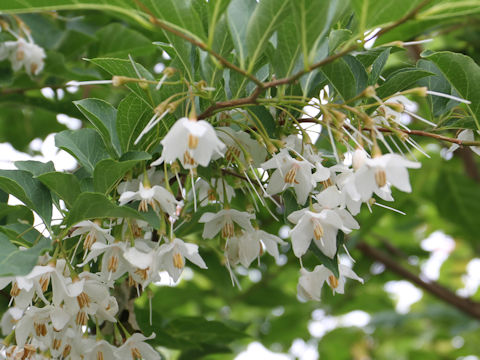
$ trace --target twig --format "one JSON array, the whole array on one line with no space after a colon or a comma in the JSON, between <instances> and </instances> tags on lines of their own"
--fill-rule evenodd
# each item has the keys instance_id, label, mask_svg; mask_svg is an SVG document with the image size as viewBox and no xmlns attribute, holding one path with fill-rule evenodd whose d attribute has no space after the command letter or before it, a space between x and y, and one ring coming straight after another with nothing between
<instances>
[{"instance_id":1,"label":"twig","mask_svg":"<svg viewBox=\"0 0 480 360\"><path fill-rule=\"evenodd\" d=\"M387 268L398 275L410 281L424 290L447 303L455 307L465 313L472 316L477 319L480 319L480 304L469 299L460 297L450 290L433 281L431 282L426 282L416 275L396 262L383 252L363 242L357 243L357 248L365 255L376 261L381 262Z\"/></svg>"}]
</instances>

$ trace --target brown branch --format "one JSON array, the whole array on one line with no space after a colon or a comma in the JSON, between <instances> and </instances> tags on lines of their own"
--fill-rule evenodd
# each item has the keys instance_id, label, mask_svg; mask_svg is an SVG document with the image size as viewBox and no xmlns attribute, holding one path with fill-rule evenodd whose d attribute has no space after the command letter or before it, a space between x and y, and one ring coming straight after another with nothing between
<instances>
[{"instance_id":1,"label":"brown branch","mask_svg":"<svg viewBox=\"0 0 480 360\"><path fill-rule=\"evenodd\" d=\"M382 263L388 269L405 279L408 280L439 299L455 307L461 311L477 319L480 319L480 303L458 296L453 292L434 281L428 282L423 280L418 276L396 262L383 252L363 242L357 243L357 248L365 255L374 260Z\"/></svg>"},{"instance_id":2,"label":"brown branch","mask_svg":"<svg viewBox=\"0 0 480 360\"><path fill-rule=\"evenodd\" d=\"M155 25L170 33L179 37L187 41L205 51L209 53L217 59L222 65L231 69L239 73L248 78L258 86L262 88L263 83L253 75L240 68L234 64L230 62L207 46L206 44L172 27L166 23L160 20L152 13L150 9L146 6L139 0L134 0L150 17L151 22Z\"/></svg>"}]
</instances>

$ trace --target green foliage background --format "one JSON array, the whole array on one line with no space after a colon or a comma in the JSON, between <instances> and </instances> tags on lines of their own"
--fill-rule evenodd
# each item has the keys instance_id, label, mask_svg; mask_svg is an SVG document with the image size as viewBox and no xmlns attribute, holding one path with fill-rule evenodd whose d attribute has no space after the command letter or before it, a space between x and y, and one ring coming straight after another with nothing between
<instances>
[{"instance_id":1,"label":"green foliage background","mask_svg":"<svg viewBox=\"0 0 480 360\"><path fill-rule=\"evenodd\" d=\"M345 295L332 296L326 288L321 302L300 303L297 298L298 263L292 254L284 266L264 257L260 266L261 280L255 283L246 276L241 278L242 289L233 287L217 253L217 240L207 241L201 251L210 269L196 272L194 277L174 287L152 288L153 326L149 324L149 299L146 292L135 303L136 318L147 335L153 330L157 335L152 343L162 348L163 355L180 359L230 360L254 339L273 349L287 351L296 338L317 344L321 359L450 359L480 353L478 321L427 293L404 315L395 312L395 303L383 289L386 281L401 279L387 270L374 276L371 272L372 260L354 247L360 240L385 251L400 250L389 255L418 275L420 266L408 264L413 257L421 265L430 255L420 248L420 242L437 229L455 238L456 248L442 267L439 282L454 291L462 287L467 263L479 254L480 183L478 160L467 148L460 151L448 162L440 156L440 147L449 145L429 138L416 138L432 158L421 157L422 169L411 172L413 194L395 193L395 206L408 214L404 217L377 207L371 215L365 208L359 218L361 229L345 240L356 262L355 271L365 279L365 285L349 282ZM11 143L16 149L35 154L28 146L33 139L64 131L56 137L56 145L75 155L83 169L74 174L59 174L49 164L19 163L16 173L0 171L0 188L16 196L48 222L51 218L51 204L62 198L70 209L66 222L69 226L89 217L132 216L157 225L159 219L112 203L108 195L124 174L159 151L154 140L166 130L159 125L135 147L133 141L150 118L152 107L183 87L182 83L158 92L147 93L135 83L125 87L91 86L47 100L39 90L45 87L60 89L70 80L110 79L112 75L137 76L127 57L131 54L146 79L160 78L153 71L158 62L177 69L193 82L202 79L217 89L198 104L203 109L213 102L250 95L255 84L234 72L224 71L208 53L155 26L139 4L133 1L14 0L0 2L2 14L17 14L31 30L35 42L47 50L46 67L39 77L32 78L21 72L13 74L7 61L0 62L0 141ZM169 26L202 43L261 80L268 80L273 68L278 77L288 76L327 56L367 30L388 25L413 10L422 1L300 0L225 1L147 0L142 3ZM453 138L458 127L475 128L480 116L480 72L474 62L480 62L480 1L431 1L413 18L380 37L375 46L403 39L434 38L428 45L407 47L386 46L348 56L304 77L295 85L277 88L279 92L313 94L329 83L343 100L351 99L382 75L386 80L377 92L385 96L418 84L457 94L472 101L470 114L451 120L452 102L441 99L420 99L421 115L438 123L440 128ZM34 244L23 256L20 270L10 261L19 249L8 240L26 230L16 220L20 218L32 223L32 212L23 206L7 206L5 195L0 204L1 275L27 273L35 256L50 246L47 239L36 240L36 234L20 237L19 243ZM318 340L310 335L308 327L316 308L336 317L358 309L372 316L367 328L339 327ZM70 132L55 119L59 112L85 121L81 132ZM179 236L197 237L202 228L193 220L178 231ZM264 221L270 216L264 213L262 228L276 235L284 224ZM464 345L456 349L451 338L462 336ZM468 55L473 61L459 55L433 51L451 51ZM6 32L0 32L0 41L11 39ZM8 297L1 297L2 310L6 309ZM305 258L305 264L316 264L316 258ZM267 128L270 118L259 115ZM420 54L424 47L433 52ZM480 301L479 292L471 299Z\"/></svg>"}]
</instances>

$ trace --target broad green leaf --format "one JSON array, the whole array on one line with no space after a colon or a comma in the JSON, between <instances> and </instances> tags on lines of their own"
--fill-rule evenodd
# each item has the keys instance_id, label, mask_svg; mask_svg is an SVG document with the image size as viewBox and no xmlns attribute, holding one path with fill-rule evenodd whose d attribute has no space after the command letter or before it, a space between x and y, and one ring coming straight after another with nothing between
<instances>
[{"instance_id":1,"label":"broad green leaf","mask_svg":"<svg viewBox=\"0 0 480 360\"><path fill-rule=\"evenodd\" d=\"M267 46L269 40L287 14L290 7L290 1L282 0L263 0L258 2L248 22L246 32L246 43L249 62L247 71L252 72L257 62ZM242 16L246 16L245 12Z\"/></svg>"},{"instance_id":2,"label":"broad green leaf","mask_svg":"<svg viewBox=\"0 0 480 360\"><path fill-rule=\"evenodd\" d=\"M75 131L67 130L55 135L55 145L60 148L66 151L76 158L85 168L88 172L92 173L97 163L102 160L110 157L99 133L93 129L87 128L76 130Z\"/></svg>"},{"instance_id":3,"label":"broad green leaf","mask_svg":"<svg viewBox=\"0 0 480 360\"><path fill-rule=\"evenodd\" d=\"M141 161L145 161L151 159L151 155L143 152L137 152L139 153L134 153L129 156L130 160L123 161L119 161L111 159L106 159L101 161L96 165L93 176L94 184L94 188L96 192L108 194L116 183L121 180L125 173L131 169Z\"/></svg>"},{"instance_id":4,"label":"broad green leaf","mask_svg":"<svg viewBox=\"0 0 480 360\"><path fill-rule=\"evenodd\" d=\"M477 129L480 129L480 67L469 57L465 55L446 51L444 52L437 52L424 57L433 62L440 70L453 87L462 98L471 102L472 103L466 106L468 107L477 124Z\"/></svg>"},{"instance_id":5,"label":"broad green leaf","mask_svg":"<svg viewBox=\"0 0 480 360\"><path fill-rule=\"evenodd\" d=\"M19 13L45 11L76 10L94 10L115 12L125 17L130 18L137 22L144 27L148 29L153 29L152 25L148 20L144 14L139 13L131 0L117 0L113 2L110 0L53 0L10 0L9 1L0 3L0 10L5 13Z\"/></svg>"},{"instance_id":6,"label":"broad green leaf","mask_svg":"<svg viewBox=\"0 0 480 360\"><path fill-rule=\"evenodd\" d=\"M227 15L230 32L232 38L241 69L246 67L247 51L247 44L246 39L248 22L252 15L255 9L257 4L255 0L232 0L229 5L227 11Z\"/></svg>"},{"instance_id":7,"label":"broad green leaf","mask_svg":"<svg viewBox=\"0 0 480 360\"><path fill-rule=\"evenodd\" d=\"M81 193L80 183L76 177L72 174L60 172L48 172L35 177L39 180L54 193L61 199L64 200L68 208L71 208L76 199Z\"/></svg>"},{"instance_id":8,"label":"broad green leaf","mask_svg":"<svg viewBox=\"0 0 480 360\"><path fill-rule=\"evenodd\" d=\"M371 70L368 83L369 85L373 85L377 82L386 63L390 54L390 48L385 48L387 49L383 50L373 62L371 66Z\"/></svg>"},{"instance_id":9,"label":"broad green leaf","mask_svg":"<svg viewBox=\"0 0 480 360\"><path fill-rule=\"evenodd\" d=\"M328 38L328 42L329 52L332 53L341 45L345 42L352 36L352 32L350 30L346 29L336 29L331 31Z\"/></svg>"},{"instance_id":10,"label":"broad green leaf","mask_svg":"<svg viewBox=\"0 0 480 360\"><path fill-rule=\"evenodd\" d=\"M323 73L332 85L336 91L341 97L344 101L348 100L352 98L356 95L356 80L351 68L344 59L339 59L335 61L326 65L321 68L322 73Z\"/></svg>"},{"instance_id":11,"label":"broad green leaf","mask_svg":"<svg viewBox=\"0 0 480 360\"><path fill-rule=\"evenodd\" d=\"M354 76L356 84L356 96L360 93L367 87L368 83L368 75L362 63L354 57L350 55L347 55L342 58L349 67L351 71Z\"/></svg>"},{"instance_id":12,"label":"broad green leaf","mask_svg":"<svg viewBox=\"0 0 480 360\"><path fill-rule=\"evenodd\" d=\"M431 61L420 59L417 63L417 67L436 74L420 80L418 85L425 86L430 90L446 94L459 96L456 94L452 94L452 87L447 79L443 75L439 68ZM434 116L440 116L460 103L453 100L442 97L428 95L427 99L431 107L431 111Z\"/></svg>"},{"instance_id":13,"label":"broad green leaf","mask_svg":"<svg viewBox=\"0 0 480 360\"><path fill-rule=\"evenodd\" d=\"M104 194L92 192L84 192L78 197L73 206L73 207L67 217L66 224L68 228L79 222L85 220L89 220L99 218L132 218L146 221L146 218L142 214L130 207L117 205L107 198Z\"/></svg>"},{"instance_id":14,"label":"broad green leaf","mask_svg":"<svg viewBox=\"0 0 480 360\"><path fill-rule=\"evenodd\" d=\"M0 203L0 224L3 225L12 223L16 223L20 221L25 221L30 224L33 224L34 219L32 211L27 207L22 205L18 205L12 206L4 203Z\"/></svg>"},{"instance_id":15,"label":"broad green leaf","mask_svg":"<svg viewBox=\"0 0 480 360\"><path fill-rule=\"evenodd\" d=\"M118 23L113 23L102 28L96 33L99 40L98 47L99 54L103 57L107 57L126 58L129 54L139 56L150 55L155 51L155 47L149 39L142 34L123 25Z\"/></svg>"},{"instance_id":16,"label":"broad green leaf","mask_svg":"<svg viewBox=\"0 0 480 360\"><path fill-rule=\"evenodd\" d=\"M0 188L6 192L16 197L40 216L48 228L50 227L52 211L52 199L49 191L39 180L35 179L31 173L23 170L0 170Z\"/></svg>"},{"instance_id":17,"label":"broad green leaf","mask_svg":"<svg viewBox=\"0 0 480 360\"><path fill-rule=\"evenodd\" d=\"M192 0L147 0L142 2L152 10L155 15L170 26L183 33L201 42L207 39L199 16L192 5Z\"/></svg>"},{"instance_id":18,"label":"broad green leaf","mask_svg":"<svg viewBox=\"0 0 480 360\"><path fill-rule=\"evenodd\" d=\"M158 125L145 135L143 137L140 142L136 145L134 143L153 115L153 110L144 103L144 102L134 95L130 94L120 102L118 108L116 128L121 148L124 153L135 148L144 148L153 138L160 127L164 130L165 128L165 117Z\"/></svg>"},{"instance_id":19,"label":"broad green leaf","mask_svg":"<svg viewBox=\"0 0 480 360\"><path fill-rule=\"evenodd\" d=\"M317 52L323 39L330 27L336 13L337 7L340 1L336 0L293 0L291 4L293 12L293 20L297 30L296 32L290 31L298 36L298 41L301 46L305 65L307 66L313 63Z\"/></svg>"},{"instance_id":20,"label":"broad green leaf","mask_svg":"<svg viewBox=\"0 0 480 360\"><path fill-rule=\"evenodd\" d=\"M135 62L135 68L129 60L110 58L96 58L88 60L103 69L113 76L123 76L131 78L140 78L137 74L136 69L139 73L141 78L152 81L155 79L152 74L141 65ZM153 109L156 106L163 100L159 92L155 90L155 85L149 85L147 89L144 89L135 82L132 82L125 85L148 106Z\"/></svg>"},{"instance_id":21,"label":"broad green leaf","mask_svg":"<svg viewBox=\"0 0 480 360\"><path fill-rule=\"evenodd\" d=\"M49 161L50 162L45 163L38 161L28 160L26 161L18 161L14 162L14 165L20 170L24 170L29 172L33 174L32 175L36 176L40 175L44 173L55 171L55 168L53 162Z\"/></svg>"},{"instance_id":22,"label":"broad green leaf","mask_svg":"<svg viewBox=\"0 0 480 360\"><path fill-rule=\"evenodd\" d=\"M113 151L113 155L119 156L121 152L120 144L118 139L116 125L117 110L111 105L103 100L90 98L91 99L84 99L73 102L77 107L99 132L107 149Z\"/></svg>"},{"instance_id":23,"label":"broad green leaf","mask_svg":"<svg viewBox=\"0 0 480 360\"><path fill-rule=\"evenodd\" d=\"M480 212L480 188L479 184L463 175L454 171L445 170L439 175L433 199L435 202L442 217L462 230L462 233L471 234L477 234L478 226L478 215Z\"/></svg>"},{"instance_id":24,"label":"broad green leaf","mask_svg":"<svg viewBox=\"0 0 480 360\"><path fill-rule=\"evenodd\" d=\"M455 129L467 129L476 130L477 126L474 118L470 116L465 116L467 117L450 117L446 119L446 120L439 123L438 124L436 129L440 130Z\"/></svg>"},{"instance_id":25,"label":"broad green leaf","mask_svg":"<svg viewBox=\"0 0 480 360\"><path fill-rule=\"evenodd\" d=\"M424 0L405 0L401 1L391 0L378 1L372 0L351 0L352 4L355 11L361 32L378 27L382 25L390 23L401 18L412 10Z\"/></svg>"},{"instance_id":26,"label":"broad green leaf","mask_svg":"<svg viewBox=\"0 0 480 360\"><path fill-rule=\"evenodd\" d=\"M403 68L396 71L389 76L381 86L376 89L377 95L382 98L395 94L397 92L405 90L412 86L416 84L418 80L433 75L431 72L415 68Z\"/></svg>"},{"instance_id":27,"label":"broad green leaf","mask_svg":"<svg viewBox=\"0 0 480 360\"><path fill-rule=\"evenodd\" d=\"M2 250L0 253L0 276L18 276L27 275L33 268L37 264L38 258L41 254L50 249L51 241L43 237L39 240L37 244L26 250L22 250L11 243L7 235L0 233L0 246Z\"/></svg>"},{"instance_id":28,"label":"broad green leaf","mask_svg":"<svg viewBox=\"0 0 480 360\"><path fill-rule=\"evenodd\" d=\"M256 106L248 109L250 116L256 119L252 122L256 125L254 126L259 126L258 122L259 120L261 124L265 129L267 133L270 137L275 137L276 127L277 129L277 124L275 120L269 111L262 106Z\"/></svg>"},{"instance_id":29,"label":"broad green leaf","mask_svg":"<svg viewBox=\"0 0 480 360\"><path fill-rule=\"evenodd\" d=\"M277 31L277 47L276 51L272 52L270 61L271 61L277 77L281 78L285 77L302 69L303 64L300 59L301 49L301 44L299 40L297 32L291 30L296 27L295 18L292 16L288 16L280 25Z\"/></svg>"}]
</instances>

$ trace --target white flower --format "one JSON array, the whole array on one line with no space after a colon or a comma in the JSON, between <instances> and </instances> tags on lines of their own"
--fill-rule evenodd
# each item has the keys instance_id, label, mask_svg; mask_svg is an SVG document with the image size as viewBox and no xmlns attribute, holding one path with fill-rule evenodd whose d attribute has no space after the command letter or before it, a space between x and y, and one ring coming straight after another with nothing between
<instances>
[{"instance_id":1,"label":"white flower","mask_svg":"<svg viewBox=\"0 0 480 360\"><path fill-rule=\"evenodd\" d=\"M99 222L94 222L87 220L80 222L74 226L75 230L72 232L71 237L74 237L80 235L85 235L84 240L84 244L83 246L86 251L91 249L92 245L97 242L105 244L114 242L114 237L110 235L110 229L105 229L101 227Z\"/></svg>"},{"instance_id":2,"label":"white flower","mask_svg":"<svg viewBox=\"0 0 480 360\"><path fill-rule=\"evenodd\" d=\"M234 229L234 223L235 223L248 232L253 230L250 220L255 218L255 215L246 212L242 212L234 209L223 209L217 213L204 213L198 221L205 224L202 237L206 239L211 239L217 235L221 231L222 237L227 238L233 237L235 232Z\"/></svg>"},{"instance_id":3,"label":"white flower","mask_svg":"<svg viewBox=\"0 0 480 360\"><path fill-rule=\"evenodd\" d=\"M465 129L460 132L457 137L458 140L467 141L474 141L474 132L471 130ZM452 153L457 150L460 146L461 145L456 144L452 144L448 150L447 153ZM470 149L478 155L480 156L480 147L478 146L470 146ZM477 132L480 134L479 130Z\"/></svg>"},{"instance_id":4,"label":"white flower","mask_svg":"<svg viewBox=\"0 0 480 360\"><path fill-rule=\"evenodd\" d=\"M11 41L5 42L5 47L9 53L9 58L14 71L18 71L21 67L25 67L25 71L30 75L38 75L43 70L44 64L44 59L46 56L44 49L34 43L28 42L21 38L16 41Z\"/></svg>"},{"instance_id":5,"label":"white flower","mask_svg":"<svg viewBox=\"0 0 480 360\"><path fill-rule=\"evenodd\" d=\"M181 204L169 191L162 187L157 185L152 187L148 186L144 186L140 181L138 191L127 191L122 194L119 199L120 206L132 201L140 199L138 210L146 212L149 204L156 212L157 208L157 204L159 204L161 209L172 217L176 217L176 206Z\"/></svg>"},{"instance_id":6,"label":"white flower","mask_svg":"<svg viewBox=\"0 0 480 360\"><path fill-rule=\"evenodd\" d=\"M353 270L347 266L339 263L339 278L337 279L331 271L323 265L317 265L312 272L310 272L303 268L300 269L301 275L297 287L297 291L300 298L304 300L313 300L320 301L321 290L325 281L332 288L333 292L343 294L346 278L353 279L363 283L363 279L357 276Z\"/></svg>"},{"instance_id":7,"label":"white flower","mask_svg":"<svg viewBox=\"0 0 480 360\"><path fill-rule=\"evenodd\" d=\"M178 159L182 163L183 167L189 169L197 167L197 164L206 167L214 154L223 156L225 145L218 138L213 127L207 121L201 120L192 120L184 117L177 120L161 142L163 149L161 157L150 165L155 166L165 162L170 163Z\"/></svg>"},{"instance_id":8,"label":"white flower","mask_svg":"<svg viewBox=\"0 0 480 360\"><path fill-rule=\"evenodd\" d=\"M344 225L341 218L334 210L324 209L319 213L309 211L307 208L293 212L288 216L288 220L296 225L290 232L294 254L299 258L305 254L309 247L312 240L313 239L317 247L328 257L333 258L337 252L336 239L338 230L341 229L345 233L352 231Z\"/></svg>"},{"instance_id":9,"label":"white flower","mask_svg":"<svg viewBox=\"0 0 480 360\"><path fill-rule=\"evenodd\" d=\"M165 268L165 269L173 279L176 282L179 278L185 266L185 258L187 259L202 269L208 268L198 252L198 245L184 242L180 239L176 238L169 243L166 243L160 246L157 253L159 263L161 267Z\"/></svg>"},{"instance_id":10,"label":"white flower","mask_svg":"<svg viewBox=\"0 0 480 360\"><path fill-rule=\"evenodd\" d=\"M387 154L370 159L366 158L364 163L355 174L355 184L363 202L370 199L373 193L375 193L385 200L393 200L390 195L390 192L387 185L392 185L405 192L411 192L411 188L407 168L420 168L421 164L417 162L410 161L397 154Z\"/></svg>"},{"instance_id":11,"label":"white flower","mask_svg":"<svg viewBox=\"0 0 480 360\"><path fill-rule=\"evenodd\" d=\"M111 244L94 243L89 254L86 258L83 263L76 265L79 266L83 266L93 260L95 260L103 253L101 270L100 275L105 279L114 281L121 277L128 269L128 265L123 256L123 254L126 248L126 243L122 242L115 242Z\"/></svg>"},{"instance_id":12,"label":"white flower","mask_svg":"<svg viewBox=\"0 0 480 360\"><path fill-rule=\"evenodd\" d=\"M220 201L222 204L224 201L224 190L226 191L228 203L232 198L235 194L235 190L224 180L220 178L214 178L210 179L213 186L213 188L209 183L201 178L197 180L195 187L198 191L199 199L201 200L200 205L204 206L208 205L209 201Z\"/></svg>"},{"instance_id":13,"label":"white flower","mask_svg":"<svg viewBox=\"0 0 480 360\"><path fill-rule=\"evenodd\" d=\"M297 197L297 202L300 204L304 204L309 194L313 189L316 184L315 178L313 177L312 172L313 165L306 161L300 161L291 157L286 149L282 149L279 153L275 155L269 160L262 164L261 167L266 170L271 169L275 169L275 170L270 177L266 192L271 195L281 192L288 187L293 187Z\"/></svg>"},{"instance_id":14,"label":"white flower","mask_svg":"<svg viewBox=\"0 0 480 360\"><path fill-rule=\"evenodd\" d=\"M245 232L240 236L229 239L226 246L226 254L231 265L235 265L241 263L244 267L248 268L253 260L257 258L261 255L264 245L267 252L277 260L279 257L278 245L284 245L287 243L278 237L256 228L253 232Z\"/></svg>"},{"instance_id":15,"label":"white flower","mask_svg":"<svg viewBox=\"0 0 480 360\"><path fill-rule=\"evenodd\" d=\"M216 129L219 138L224 142L227 147L227 150L225 156L228 161L233 161L237 159L244 164L248 165L245 158L244 150L248 153L253 161L253 166L258 167L265 159L267 155L267 151L265 147L252 138L245 131L235 131L229 127L219 127Z\"/></svg>"},{"instance_id":16,"label":"white flower","mask_svg":"<svg viewBox=\"0 0 480 360\"><path fill-rule=\"evenodd\" d=\"M114 352L118 349L112 345L108 342L104 340L98 340L94 343L93 347L89 347L86 352L86 360L110 360L119 359Z\"/></svg>"},{"instance_id":17,"label":"white flower","mask_svg":"<svg viewBox=\"0 0 480 360\"><path fill-rule=\"evenodd\" d=\"M129 337L123 345L116 350L116 354L119 359L146 360L159 360L162 358L160 356L149 344L145 343L145 340L153 339L156 336L153 332L151 336L147 337L139 333L135 333Z\"/></svg>"}]
</instances>

